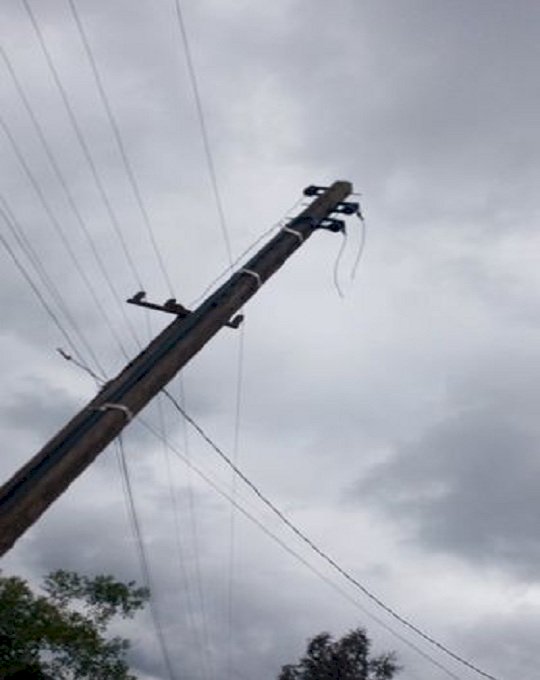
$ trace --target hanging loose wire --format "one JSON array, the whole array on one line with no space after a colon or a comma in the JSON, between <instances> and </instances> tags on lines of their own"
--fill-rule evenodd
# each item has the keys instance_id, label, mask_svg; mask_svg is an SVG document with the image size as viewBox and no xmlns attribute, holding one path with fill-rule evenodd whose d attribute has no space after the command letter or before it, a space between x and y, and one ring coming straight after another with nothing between
<instances>
[{"instance_id":1,"label":"hanging loose wire","mask_svg":"<svg viewBox=\"0 0 540 680\"><path fill-rule=\"evenodd\" d=\"M341 233L343 237L336 258L334 265L333 271L333 275L334 285L338 293L339 297L344 298L344 294L339 281L339 270L342 258L345 251L347 245L348 237L347 229L344 227Z\"/></svg>"},{"instance_id":2,"label":"hanging loose wire","mask_svg":"<svg viewBox=\"0 0 540 680\"><path fill-rule=\"evenodd\" d=\"M67 353L63 348L60 347L55 350L67 361L72 362L72 363L92 377L98 387L102 386L106 380L104 378L93 371L86 365L79 361L74 357Z\"/></svg>"},{"instance_id":3,"label":"hanging loose wire","mask_svg":"<svg viewBox=\"0 0 540 680\"><path fill-rule=\"evenodd\" d=\"M350 272L350 279L352 283L356 278L358 268L364 253L366 240L366 222L359 207L355 214L358 218L360 222L359 229L354 230L358 236L357 252ZM339 280L339 273L341 262L347 246L348 238L348 232L345 226L342 232L343 239L338 252L334 266L333 273L334 284L339 296L344 299L344 292Z\"/></svg>"},{"instance_id":4,"label":"hanging loose wire","mask_svg":"<svg viewBox=\"0 0 540 680\"><path fill-rule=\"evenodd\" d=\"M468 669L489 680L500 680L494 676L484 671L474 664L453 651L445 645L401 615L383 601L336 562L330 555L320 548L301 530L270 500L262 492L233 462L205 431L181 406L167 390L163 390L175 407L195 430L253 492L296 536L346 580L386 613L434 647Z\"/></svg>"},{"instance_id":5,"label":"hanging loose wire","mask_svg":"<svg viewBox=\"0 0 540 680\"><path fill-rule=\"evenodd\" d=\"M365 247L366 243L366 234L367 228L365 219L360 209L355 213L360 222L360 228L357 232L359 240L358 245L357 254L351 270L351 280L355 280L358 268L364 254Z\"/></svg>"}]
</instances>

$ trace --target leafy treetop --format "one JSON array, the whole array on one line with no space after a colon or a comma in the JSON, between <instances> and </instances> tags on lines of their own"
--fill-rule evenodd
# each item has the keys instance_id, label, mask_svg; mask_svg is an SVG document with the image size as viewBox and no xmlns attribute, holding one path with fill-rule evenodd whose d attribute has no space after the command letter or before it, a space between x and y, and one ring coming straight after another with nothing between
<instances>
[{"instance_id":1,"label":"leafy treetop","mask_svg":"<svg viewBox=\"0 0 540 680\"><path fill-rule=\"evenodd\" d=\"M358 628L348 633L338 640L334 640L330 634L322 633L311 639L308 643L306 653L298 663L284 666L281 671L278 680L391 680L401 669L396 662L396 658L394 652L386 653L374 657L370 655L371 642L364 629Z\"/></svg>"},{"instance_id":2,"label":"leafy treetop","mask_svg":"<svg viewBox=\"0 0 540 680\"><path fill-rule=\"evenodd\" d=\"M124 659L130 641L119 637L106 638L105 634L111 619L118 615L124 618L133 616L135 612L143 607L149 596L148 589L137 587L133 581L126 584L115 580L112 576L100 575L92 578L67 571L59 570L47 575L43 585L44 595L34 594L27 582L18 577L0 577L0 679L5 680L19 678L36 678L60 680L134 680Z\"/></svg>"}]
</instances>

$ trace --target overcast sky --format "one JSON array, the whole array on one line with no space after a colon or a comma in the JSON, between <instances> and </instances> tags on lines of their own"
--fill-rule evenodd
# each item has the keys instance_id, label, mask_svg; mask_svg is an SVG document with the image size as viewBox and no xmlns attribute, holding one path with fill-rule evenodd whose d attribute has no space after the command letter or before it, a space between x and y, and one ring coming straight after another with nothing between
<instances>
[{"instance_id":1,"label":"overcast sky","mask_svg":"<svg viewBox=\"0 0 540 680\"><path fill-rule=\"evenodd\" d=\"M332 279L341 236L317 233L246 308L237 460L244 471L308 535L365 586L423 630L501 680L537 678L540 589L538 521L540 340L538 325L539 117L540 5L529 0L334 0L251 0L184 0L182 6L232 249L236 256L289 211L305 186L347 179L360 194L367 225L367 246L355 281L350 281L360 222L350 219L347 248L338 273L346 298L339 297ZM124 444L152 576L153 597L177 680L274 680L283 664L297 659L309 637L325 629L336 635L366 625L377 649L396 649L407 680L430 680L450 677L389 632L388 625L463 680L478 677L411 634L348 585L273 517L240 481L233 490L230 472L166 402L154 402L142 416L156 428L165 425L170 442L277 537L323 575L325 582L238 512L231 521L231 505L135 421L125 433ZM130 326L143 343L169 320L121 303L143 285L152 301L171 297L131 186L67 0L28 0L72 112L68 114L22 0L0 3L0 93L1 195L62 297L87 346L70 330L90 367L89 346L111 377L125 364L118 337L131 358L138 350ZM228 263L173 0L76 0L76 6L177 299L190 304ZM0 469L4 481L96 392L92 378L54 352L67 343L2 247L0 428L4 449ZM142 579L113 445L79 478L4 559L4 570L33 580L58 567ZM183 372L187 410L233 456L240 332L224 329ZM143 680L167 680L148 612L121 629L133 639L132 667ZM35 273L3 220L0 231L38 283ZM21 98L23 92L48 146L49 157ZM43 291L65 328L71 328L62 308Z\"/></svg>"}]
</instances>

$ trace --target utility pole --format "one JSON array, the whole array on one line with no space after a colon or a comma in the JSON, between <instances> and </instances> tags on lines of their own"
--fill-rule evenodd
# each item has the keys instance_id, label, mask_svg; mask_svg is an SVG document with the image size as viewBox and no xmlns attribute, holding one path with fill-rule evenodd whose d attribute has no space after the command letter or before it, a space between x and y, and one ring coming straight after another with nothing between
<instances>
[{"instance_id":1,"label":"utility pole","mask_svg":"<svg viewBox=\"0 0 540 680\"><path fill-rule=\"evenodd\" d=\"M238 271L191 313L171 299L161 307L143 301L144 293L139 293L129 300L133 303L160 309L176 314L177 318L167 327L132 361L113 379L105 385L93 399L0 489L0 555L4 554L60 495L94 460L97 456L123 429L127 424L223 326L237 327L241 320L240 316L233 317L257 291L316 230L321 228L336 232L344 229L344 221L333 218L333 214L351 214L358 209L358 204L345 202L352 191L350 182L337 181L330 188L310 186L303 193L315 197L311 204L293 219Z\"/></svg>"}]
</instances>

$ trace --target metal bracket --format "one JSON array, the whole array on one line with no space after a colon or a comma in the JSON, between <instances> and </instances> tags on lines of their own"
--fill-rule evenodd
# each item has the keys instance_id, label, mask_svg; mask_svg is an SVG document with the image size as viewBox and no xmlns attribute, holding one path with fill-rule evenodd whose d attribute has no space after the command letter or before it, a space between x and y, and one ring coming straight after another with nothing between
<instances>
[{"instance_id":1,"label":"metal bracket","mask_svg":"<svg viewBox=\"0 0 540 680\"><path fill-rule=\"evenodd\" d=\"M173 298L169 299L162 305L151 303L145 300L146 294L144 291L140 291L126 301L127 303L142 307L173 314L180 318L185 318L191 314L192 312L179 303ZM244 320L244 315L238 314L229 321L225 323L226 326L235 329L237 329Z\"/></svg>"},{"instance_id":2,"label":"metal bracket","mask_svg":"<svg viewBox=\"0 0 540 680\"><path fill-rule=\"evenodd\" d=\"M352 215L357 213L360 209L360 204L357 202L342 202L337 205L333 212L336 213L346 215Z\"/></svg>"},{"instance_id":3,"label":"metal bracket","mask_svg":"<svg viewBox=\"0 0 540 680\"><path fill-rule=\"evenodd\" d=\"M323 187L314 185L310 185L304 189L303 194L310 197L313 196L318 196L324 193L327 189L327 187Z\"/></svg>"},{"instance_id":4,"label":"metal bracket","mask_svg":"<svg viewBox=\"0 0 540 680\"><path fill-rule=\"evenodd\" d=\"M330 231L334 233L345 232L345 223L343 220L330 218L325 218L319 223L318 227Z\"/></svg>"}]
</instances>

